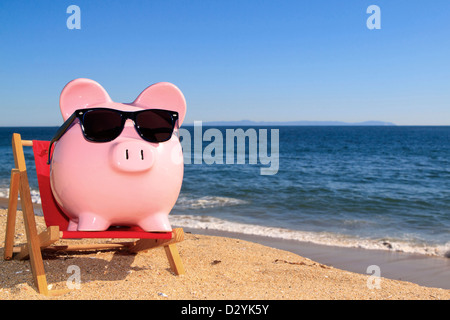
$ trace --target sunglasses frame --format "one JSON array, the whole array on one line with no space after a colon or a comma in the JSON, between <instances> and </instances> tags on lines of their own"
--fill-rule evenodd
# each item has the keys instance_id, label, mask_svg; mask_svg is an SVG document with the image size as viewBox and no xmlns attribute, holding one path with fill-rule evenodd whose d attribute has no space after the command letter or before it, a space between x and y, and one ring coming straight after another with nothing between
<instances>
[{"instance_id":1,"label":"sunglasses frame","mask_svg":"<svg viewBox=\"0 0 450 320\"><path fill-rule=\"evenodd\" d=\"M87 140L100 143L112 141L119 137L123 130L125 126L126 120L132 120L136 131L143 140L154 143L159 143L167 141L172 137L173 131L177 122L179 118L178 112L162 109L147 109L135 111L124 111L115 109L107 108L89 108L85 109L79 109L74 112L61 126L55 134L50 143L48 153L48 160L47 164L51 164L51 150L53 143L59 140L65 133L77 117L80 121L80 126L82 130L83 135ZM122 120L120 133L112 139L102 140L96 140L91 138L86 135L85 130L83 123L83 118L85 114L94 110L103 110L112 111L119 114ZM172 122L172 133L168 139L161 141L153 141L145 138L140 131L139 127L136 122L136 118L138 114L150 111L162 111L166 113L171 116Z\"/></svg>"}]
</instances>

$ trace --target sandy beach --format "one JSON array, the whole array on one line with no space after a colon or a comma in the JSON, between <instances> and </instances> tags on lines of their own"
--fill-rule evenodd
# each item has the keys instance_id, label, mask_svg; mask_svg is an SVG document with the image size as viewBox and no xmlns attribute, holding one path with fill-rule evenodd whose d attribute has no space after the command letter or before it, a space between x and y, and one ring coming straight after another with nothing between
<instances>
[{"instance_id":1,"label":"sandy beach","mask_svg":"<svg viewBox=\"0 0 450 320\"><path fill-rule=\"evenodd\" d=\"M0 250L2 257L0 264L0 300L36 300L45 299L68 300L94 299L149 300L292 300L302 299L309 300L377 300L387 299L398 300L450 300L450 290L426 287L408 282L381 278L378 287L372 285L377 282L370 282L369 275L360 274L342 270L314 261L291 252L236 238L187 233L183 242L178 244L180 255L183 260L186 271L186 275L176 276L171 272L163 249L159 248L135 255L131 255L116 251L92 251L70 254L44 254L44 261L48 282L51 289L66 289L70 266L78 266L81 272L81 289L73 289L64 295L49 297L38 294L34 288L29 261L3 261L4 234L6 219L6 210L2 209L0 213L0 223L2 243ZM21 212L18 212L16 243L22 243L26 241ZM38 230L45 227L43 217L36 216ZM91 240L80 240L86 242Z\"/></svg>"}]
</instances>

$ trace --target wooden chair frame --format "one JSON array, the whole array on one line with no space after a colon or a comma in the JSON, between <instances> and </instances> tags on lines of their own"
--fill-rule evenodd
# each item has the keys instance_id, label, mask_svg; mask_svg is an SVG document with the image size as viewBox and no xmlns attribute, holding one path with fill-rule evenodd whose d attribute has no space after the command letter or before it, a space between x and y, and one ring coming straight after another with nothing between
<instances>
[{"instance_id":1,"label":"wooden chair frame","mask_svg":"<svg viewBox=\"0 0 450 320\"><path fill-rule=\"evenodd\" d=\"M62 234L57 226L48 226L44 231L39 234L36 226L35 215L30 190L23 149L24 146L32 146L34 141L26 140L22 140L20 134L14 133L12 139L12 144L15 166L11 171L11 175L9 200L5 238L4 260L11 260L12 258L25 259L29 258L31 266L34 282L39 293L46 295L58 295L66 292L69 290L49 290L47 284L42 255L42 250L70 251L87 250L114 249L126 249L131 253L135 253L157 247L164 247L172 271L177 275L185 273L184 267L176 246L177 242L183 241L184 237L184 233L182 228L173 228L171 239L140 239L135 241L111 243L60 245L52 245L56 242L61 239ZM18 246L14 246L15 227L18 199L19 193L24 221L27 242Z\"/></svg>"}]
</instances>

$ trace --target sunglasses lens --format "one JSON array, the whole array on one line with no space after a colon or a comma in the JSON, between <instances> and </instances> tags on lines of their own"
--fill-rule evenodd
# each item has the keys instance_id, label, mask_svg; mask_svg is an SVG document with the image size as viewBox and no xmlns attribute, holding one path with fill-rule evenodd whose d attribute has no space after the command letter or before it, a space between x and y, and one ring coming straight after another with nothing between
<instances>
[{"instance_id":1,"label":"sunglasses lens","mask_svg":"<svg viewBox=\"0 0 450 320\"><path fill-rule=\"evenodd\" d=\"M146 110L142 112L139 112L136 116L136 125L139 132L142 138L148 141L153 142L163 142L168 140L171 138L174 127L175 121L172 115L173 113L172 111L160 110Z\"/></svg>"},{"instance_id":2,"label":"sunglasses lens","mask_svg":"<svg viewBox=\"0 0 450 320\"><path fill-rule=\"evenodd\" d=\"M121 115L113 110L101 109L94 109L89 111L84 114L82 122L84 130L84 133L87 139L98 142L104 142L111 141L118 137L123 129L122 124L122 119Z\"/></svg>"}]
</instances>

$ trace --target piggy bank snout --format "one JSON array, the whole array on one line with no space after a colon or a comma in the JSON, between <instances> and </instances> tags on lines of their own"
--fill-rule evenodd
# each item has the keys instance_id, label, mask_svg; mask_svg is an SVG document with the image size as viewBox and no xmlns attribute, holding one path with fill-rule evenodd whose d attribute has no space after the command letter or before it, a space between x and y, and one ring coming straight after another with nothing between
<instances>
[{"instance_id":1,"label":"piggy bank snout","mask_svg":"<svg viewBox=\"0 0 450 320\"><path fill-rule=\"evenodd\" d=\"M112 166L116 169L120 171L129 172L139 172L146 171L151 169L154 163L155 159L155 152L154 148L150 145L136 140L129 140L115 144L112 148L112 154L111 158L112 162Z\"/></svg>"}]
</instances>

